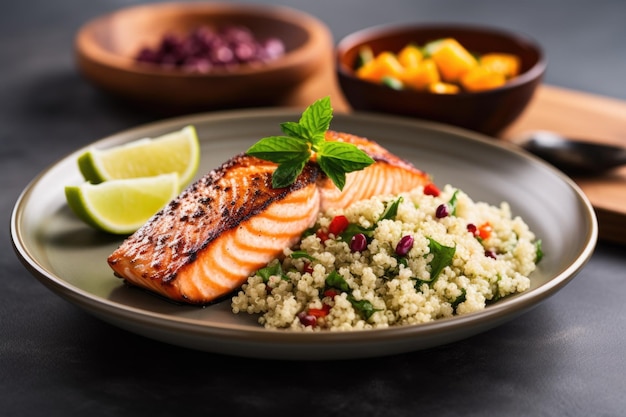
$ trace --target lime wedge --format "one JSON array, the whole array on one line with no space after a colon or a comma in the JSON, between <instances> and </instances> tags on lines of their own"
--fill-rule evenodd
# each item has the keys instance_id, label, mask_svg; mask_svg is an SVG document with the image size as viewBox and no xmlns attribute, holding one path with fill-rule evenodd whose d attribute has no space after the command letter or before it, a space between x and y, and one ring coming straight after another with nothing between
<instances>
[{"instance_id":1,"label":"lime wedge","mask_svg":"<svg viewBox=\"0 0 626 417\"><path fill-rule=\"evenodd\" d=\"M91 148L79 156L78 165L81 172L86 181L96 184L115 179L121 179L153 176L168 173L177 173L179 177L179 183L181 188L186 186L192 180L198 169L200 158L200 147L195 127L190 125L176 131L154 138L145 138L114 147L103 149Z\"/></svg>"},{"instance_id":2,"label":"lime wedge","mask_svg":"<svg viewBox=\"0 0 626 417\"><path fill-rule=\"evenodd\" d=\"M71 185L65 187L66 200L73 212L83 221L96 229L115 234L129 234L135 231L176 196L179 192L179 184L178 175L173 173L149 177L111 180L98 184L93 184L86 182L79 185Z\"/></svg>"}]
</instances>

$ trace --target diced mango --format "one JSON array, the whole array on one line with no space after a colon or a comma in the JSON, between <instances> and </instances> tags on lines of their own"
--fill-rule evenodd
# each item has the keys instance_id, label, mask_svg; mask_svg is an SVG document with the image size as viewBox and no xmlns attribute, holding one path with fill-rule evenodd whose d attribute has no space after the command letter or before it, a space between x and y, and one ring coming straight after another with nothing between
<instances>
[{"instance_id":1,"label":"diced mango","mask_svg":"<svg viewBox=\"0 0 626 417\"><path fill-rule=\"evenodd\" d=\"M520 58L512 54L502 53L488 53L483 55L482 55L479 62L481 66L486 68L493 72L503 74L507 79L519 75L520 69Z\"/></svg>"},{"instance_id":2,"label":"diced mango","mask_svg":"<svg viewBox=\"0 0 626 417\"><path fill-rule=\"evenodd\" d=\"M364 80L374 82L380 82L380 81L384 75L382 71L381 67L376 64L375 61L369 61L357 69L356 72L357 77Z\"/></svg>"},{"instance_id":3,"label":"diced mango","mask_svg":"<svg viewBox=\"0 0 626 417\"><path fill-rule=\"evenodd\" d=\"M408 68L405 72L402 80L406 86L410 87L417 90L426 90L430 84L438 83L440 80L440 76L435 63L432 59L428 58L421 61L421 63L415 67Z\"/></svg>"},{"instance_id":4,"label":"diced mango","mask_svg":"<svg viewBox=\"0 0 626 417\"><path fill-rule=\"evenodd\" d=\"M388 52L383 52L376 57L375 61L383 70L385 74L398 79L402 78L402 74L404 70L403 66L399 62L395 54Z\"/></svg>"},{"instance_id":5,"label":"diced mango","mask_svg":"<svg viewBox=\"0 0 626 417\"><path fill-rule=\"evenodd\" d=\"M376 56L373 61L371 61L358 69L356 73L359 78L377 82L380 82L384 76L389 76L394 78L401 79L404 69L397 59L395 54L385 51Z\"/></svg>"},{"instance_id":6,"label":"diced mango","mask_svg":"<svg viewBox=\"0 0 626 417\"><path fill-rule=\"evenodd\" d=\"M423 59L423 55L420 49L416 45L409 44L402 49L398 54L398 60L402 66L406 69L413 68L417 67L422 60Z\"/></svg>"},{"instance_id":7,"label":"diced mango","mask_svg":"<svg viewBox=\"0 0 626 417\"><path fill-rule=\"evenodd\" d=\"M436 49L432 52L432 57L439 69L443 80L449 83L458 82L463 75L478 64L476 58L463 47L459 42L452 38L447 38L442 40Z\"/></svg>"},{"instance_id":8,"label":"diced mango","mask_svg":"<svg viewBox=\"0 0 626 417\"><path fill-rule=\"evenodd\" d=\"M474 55L454 38L443 38L431 41L422 46L412 43L405 45L399 52L385 51L375 56L371 48L366 45L360 51L355 67L356 76L370 82L380 83L394 89L412 89L420 91L428 91L439 94L454 94L464 91L472 92L498 88L521 73L521 60L517 55L501 52L493 52L482 55Z\"/></svg>"},{"instance_id":9,"label":"diced mango","mask_svg":"<svg viewBox=\"0 0 626 417\"><path fill-rule=\"evenodd\" d=\"M429 85L429 90L431 93L442 94L456 94L461 90L457 85L443 82L437 82Z\"/></svg>"},{"instance_id":10,"label":"diced mango","mask_svg":"<svg viewBox=\"0 0 626 417\"><path fill-rule=\"evenodd\" d=\"M487 90L499 87L505 84L506 80L505 75L491 71L487 68L481 66L477 66L464 75L461 79L461 84L465 90L473 92Z\"/></svg>"}]
</instances>

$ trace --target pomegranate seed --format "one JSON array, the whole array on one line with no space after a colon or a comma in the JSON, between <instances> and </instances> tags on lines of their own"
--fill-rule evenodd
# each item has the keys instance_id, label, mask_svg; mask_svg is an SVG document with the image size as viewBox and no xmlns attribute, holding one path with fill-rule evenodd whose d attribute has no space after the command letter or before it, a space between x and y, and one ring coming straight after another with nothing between
<instances>
[{"instance_id":1,"label":"pomegranate seed","mask_svg":"<svg viewBox=\"0 0 626 417\"><path fill-rule=\"evenodd\" d=\"M350 244L350 247L353 252L360 252L366 249L367 245L367 240L364 234L362 233L358 233L352 237Z\"/></svg>"},{"instance_id":2,"label":"pomegranate seed","mask_svg":"<svg viewBox=\"0 0 626 417\"><path fill-rule=\"evenodd\" d=\"M315 326L317 321L317 318L313 315L307 314L304 310L297 315L302 325L307 326Z\"/></svg>"},{"instance_id":3,"label":"pomegranate seed","mask_svg":"<svg viewBox=\"0 0 626 417\"><path fill-rule=\"evenodd\" d=\"M169 68L174 67L189 71L199 71L205 73L216 67L231 69L234 65L258 62L265 62L276 59L285 54L286 50L283 41L277 38L271 38L263 40L257 39L250 29L240 26L226 26L216 32L207 27L201 27L179 37L169 34L163 36L158 46L154 48L143 48L135 58L140 61L154 64Z\"/></svg>"},{"instance_id":4,"label":"pomegranate seed","mask_svg":"<svg viewBox=\"0 0 626 417\"><path fill-rule=\"evenodd\" d=\"M436 197L440 195L440 190L432 183L430 183L425 186L423 191L425 195L428 195Z\"/></svg>"},{"instance_id":5,"label":"pomegranate seed","mask_svg":"<svg viewBox=\"0 0 626 417\"><path fill-rule=\"evenodd\" d=\"M436 217L439 218L444 218L448 216L449 214L448 206L445 204L441 204L437 207L436 212Z\"/></svg>"},{"instance_id":6,"label":"pomegranate seed","mask_svg":"<svg viewBox=\"0 0 626 417\"><path fill-rule=\"evenodd\" d=\"M345 231L349 224L349 223L348 219L344 216L342 215L338 215L333 218L328 228L329 233L331 233L337 236L343 232Z\"/></svg>"},{"instance_id":7,"label":"pomegranate seed","mask_svg":"<svg viewBox=\"0 0 626 417\"><path fill-rule=\"evenodd\" d=\"M395 253L400 256L404 256L409 252L412 247L414 242L414 238L410 235L404 235L400 240L397 245L395 249Z\"/></svg>"},{"instance_id":8,"label":"pomegranate seed","mask_svg":"<svg viewBox=\"0 0 626 417\"><path fill-rule=\"evenodd\" d=\"M331 288L332 289L328 289L323 292L323 295L326 297L334 298L335 296L339 294L340 293L336 290Z\"/></svg>"},{"instance_id":9,"label":"pomegranate seed","mask_svg":"<svg viewBox=\"0 0 626 417\"><path fill-rule=\"evenodd\" d=\"M468 233L469 231L472 235L477 236L477 228L475 224L470 223L466 226Z\"/></svg>"}]
</instances>

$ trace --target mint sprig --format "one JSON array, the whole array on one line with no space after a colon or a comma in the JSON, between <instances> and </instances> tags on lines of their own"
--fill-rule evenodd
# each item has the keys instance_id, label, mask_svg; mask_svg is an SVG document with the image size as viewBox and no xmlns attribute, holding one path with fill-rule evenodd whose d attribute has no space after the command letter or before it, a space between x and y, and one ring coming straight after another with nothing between
<instances>
[{"instance_id":1,"label":"mint sprig","mask_svg":"<svg viewBox=\"0 0 626 417\"><path fill-rule=\"evenodd\" d=\"M313 155L320 168L333 182L342 191L344 187L347 173L360 170L372 164L374 160L352 143L325 141L325 135L330 126L333 114L329 96L318 100L305 109L298 122L286 122L281 124L281 130L287 136L272 136L263 138L247 150L246 154L279 164L272 177L272 187L277 188L287 187L295 181Z\"/></svg>"}]
</instances>

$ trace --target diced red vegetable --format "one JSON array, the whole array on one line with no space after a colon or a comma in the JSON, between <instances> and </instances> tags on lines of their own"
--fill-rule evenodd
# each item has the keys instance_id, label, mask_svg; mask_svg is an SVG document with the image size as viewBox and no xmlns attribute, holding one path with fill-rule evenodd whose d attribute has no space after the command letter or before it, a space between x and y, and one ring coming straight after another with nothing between
<instances>
[{"instance_id":1,"label":"diced red vegetable","mask_svg":"<svg viewBox=\"0 0 626 417\"><path fill-rule=\"evenodd\" d=\"M484 240L489 238L491 235L493 230L492 225L488 222L484 223L478 227L478 231L477 232L479 237Z\"/></svg>"},{"instance_id":2,"label":"diced red vegetable","mask_svg":"<svg viewBox=\"0 0 626 417\"><path fill-rule=\"evenodd\" d=\"M331 307L328 305L324 304L322 309L309 308L307 313L317 318L326 317Z\"/></svg>"},{"instance_id":3,"label":"diced red vegetable","mask_svg":"<svg viewBox=\"0 0 626 417\"><path fill-rule=\"evenodd\" d=\"M424 190L423 191L425 195L428 195L436 197L440 195L440 191L436 185L432 183L429 183L424 186Z\"/></svg>"},{"instance_id":4,"label":"diced red vegetable","mask_svg":"<svg viewBox=\"0 0 626 417\"><path fill-rule=\"evenodd\" d=\"M349 224L348 220L344 215L339 215L334 217L329 225L328 229L329 233L331 233L337 236L345 231Z\"/></svg>"}]
</instances>

